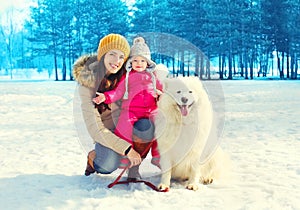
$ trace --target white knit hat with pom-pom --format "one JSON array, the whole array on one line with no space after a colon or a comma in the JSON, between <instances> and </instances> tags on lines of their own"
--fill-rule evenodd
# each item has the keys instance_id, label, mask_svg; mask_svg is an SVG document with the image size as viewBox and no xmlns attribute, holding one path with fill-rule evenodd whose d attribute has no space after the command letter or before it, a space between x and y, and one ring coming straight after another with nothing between
<instances>
[{"instance_id":1,"label":"white knit hat with pom-pom","mask_svg":"<svg viewBox=\"0 0 300 210\"><path fill-rule=\"evenodd\" d=\"M143 37L138 37L134 39L133 44L130 50L130 53L129 58L126 64L126 70L129 71L132 69L131 64L132 58L136 56L140 56L144 57L147 61L148 64L147 71L150 71L149 72L154 70L156 65L151 59L151 54L150 50Z\"/></svg>"}]
</instances>

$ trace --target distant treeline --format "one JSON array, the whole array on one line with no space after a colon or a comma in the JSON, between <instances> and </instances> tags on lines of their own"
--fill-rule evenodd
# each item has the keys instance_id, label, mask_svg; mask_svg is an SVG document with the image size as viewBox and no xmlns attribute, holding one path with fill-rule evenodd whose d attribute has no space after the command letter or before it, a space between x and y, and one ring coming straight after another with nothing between
<instances>
[{"instance_id":1,"label":"distant treeline","mask_svg":"<svg viewBox=\"0 0 300 210\"><path fill-rule=\"evenodd\" d=\"M21 31L14 28L14 9L8 10L6 14L10 23L0 27L0 69L4 70L13 77L13 69L20 69L36 68L41 71L53 72L56 80L73 80L72 71L72 64L79 56L88 53L96 53L99 39L109 33L119 33L127 37L131 45L133 37L140 35L144 36L152 52L152 58L158 63L165 63L174 75L196 75L203 79L232 79L236 77L250 79L257 77L266 77L277 76L281 79L297 79L300 56L300 1L290 0L196 0L136 0L134 4L129 4L124 1L114 0L38 0L38 5L30 9L30 16Z\"/></svg>"}]
</instances>

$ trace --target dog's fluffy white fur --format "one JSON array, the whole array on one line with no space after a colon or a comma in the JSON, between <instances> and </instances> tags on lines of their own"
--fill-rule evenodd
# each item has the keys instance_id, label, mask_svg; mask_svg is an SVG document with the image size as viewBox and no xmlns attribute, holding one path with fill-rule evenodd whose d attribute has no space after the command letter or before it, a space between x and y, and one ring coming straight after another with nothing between
<instances>
[{"instance_id":1,"label":"dog's fluffy white fur","mask_svg":"<svg viewBox=\"0 0 300 210\"><path fill-rule=\"evenodd\" d=\"M220 166L225 159L223 150L218 146L211 157L202 164L200 158L212 127L213 119L213 110L208 96L198 77L180 77L178 78L168 78L164 80L164 93L161 95L158 103L159 113L155 122L156 131L155 131L161 158L160 162L162 174L160 183L157 188L164 190L169 190L171 179L184 180L188 180L186 188L192 190L197 190L200 183L207 184L211 183L213 179L218 178L220 170Z\"/></svg>"}]
</instances>

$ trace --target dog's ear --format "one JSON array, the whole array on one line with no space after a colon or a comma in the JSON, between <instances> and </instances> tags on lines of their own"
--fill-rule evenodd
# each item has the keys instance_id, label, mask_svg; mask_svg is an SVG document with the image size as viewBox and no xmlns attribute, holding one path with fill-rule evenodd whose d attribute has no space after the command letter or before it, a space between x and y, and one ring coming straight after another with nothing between
<instances>
[{"instance_id":1,"label":"dog's ear","mask_svg":"<svg viewBox=\"0 0 300 210\"><path fill-rule=\"evenodd\" d=\"M157 76L157 78L161 81L165 80L168 76L169 72L168 67L163 64L157 64L155 68L155 72Z\"/></svg>"},{"instance_id":2,"label":"dog's ear","mask_svg":"<svg viewBox=\"0 0 300 210\"><path fill-rule=\"evenodd\" d=\"M164 93L167 89L168 91L169 86L170 88L170 84L172 81L171 80L173 79L170 78L165 78L163 81L163 91Z\"/></svg>"},{"instance_id":3,"label":"dog's ear","mask_svg":"<svg viewBox=\"0 0 300 210\"><path fill-rule=\"evenodd\" d=\"M163 90L165 91L168 87L168 82L165 80L163 83Z\"/></svg>"}]
</instances>

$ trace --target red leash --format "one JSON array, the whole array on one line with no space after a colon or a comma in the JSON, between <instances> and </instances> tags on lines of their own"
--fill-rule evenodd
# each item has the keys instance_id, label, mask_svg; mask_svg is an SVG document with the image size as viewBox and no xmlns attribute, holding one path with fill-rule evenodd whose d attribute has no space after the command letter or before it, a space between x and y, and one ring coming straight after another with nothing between
<instances>
[{"instance_id":1,"label":"red leash","mask_svg":"<svg viewBox=\"0 0 300 210\"><path fill-rule=\"evenodd\" d=\"M136 180L134 181L122 181L114 182L108 185L109 188L113 187L114 185L121 184L136 183L143 183L152 189L158 192L168 192L168 189L162 190L158 188L153 184L150 182L142 180Z\"/></svg>"},{"instance_id":2,"label":"red leash","mask_svg":"<svg viewBox=\"0 0 300 210\"><path fill-rule=\"evenodd\" d=\"M127 181L129 180L123 181L119 181L124 173L129 167L129 166L130 165L126 166L120 174L115 180L115 181L109 184L108 187L109 188L111 188L116 185L120 184L137 183L143 183L148 186L152 189L158 192L167 192L168 190L169 189L162 190L158 188L153 184L150 182L142 180L135 180ZM144 150L143 154L140 155L143 156L146 151L148 151L152 145L153 142L150 143L152 144L149 144L147 148Z\"/></svg>"}]
</instances>

